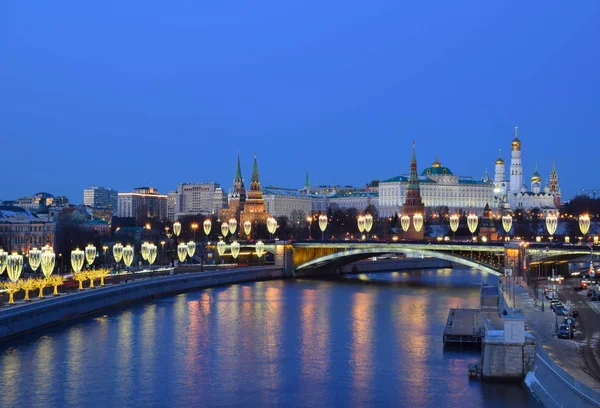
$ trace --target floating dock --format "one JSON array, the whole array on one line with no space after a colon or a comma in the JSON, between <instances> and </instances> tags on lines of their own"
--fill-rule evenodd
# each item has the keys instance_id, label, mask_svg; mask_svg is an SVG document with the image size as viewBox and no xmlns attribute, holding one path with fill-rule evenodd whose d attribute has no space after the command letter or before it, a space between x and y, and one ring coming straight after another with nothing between
<instances>
[{"instance_id":1,"label":"floating dock","mask_svg":"<svg viewBox=\"0 0 600 408\"><path fill-rule=\"evenodd\" d=\"M485 334L482 314L480 310L476 309L453 309L450 310L443 336L443 340L444 344L450 343L455 344L480 344Z\"/></svg>"}]
</instances>

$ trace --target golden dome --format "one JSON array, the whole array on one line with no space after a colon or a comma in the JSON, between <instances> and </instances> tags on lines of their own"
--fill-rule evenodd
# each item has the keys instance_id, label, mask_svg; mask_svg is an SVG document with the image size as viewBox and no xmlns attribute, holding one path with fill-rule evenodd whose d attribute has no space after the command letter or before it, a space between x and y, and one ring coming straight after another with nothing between
<instances>
[{"instance_id":1,"label":"golden dome","mask_svg":"<svg viewBox=\"0 0 600 408\"><path fill-rule=\"evenodd\" d=\"M500 165L501 165L505 164L504 160L500 157L496 160L495 164Z\"/></svg>"},{"instance_id":2,"label":"golden dome","mask_svg":"<svg viewBox=\"0 0 600 408\"><path fill-rule=\"evenodd\" d=\"M437 168L442 167L441 163L439 161L437 155L436 158L434 162L431 167Z\"/></svg>"}]
</instances>

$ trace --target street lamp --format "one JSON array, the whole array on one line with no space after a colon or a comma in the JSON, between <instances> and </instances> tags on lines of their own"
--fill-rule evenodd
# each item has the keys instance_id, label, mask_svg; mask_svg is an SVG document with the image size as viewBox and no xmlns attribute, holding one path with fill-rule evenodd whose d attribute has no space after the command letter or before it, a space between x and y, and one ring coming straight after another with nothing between
<instances>
[{"instance_id":1,"label":"street lamp","mask_svg":"<svg viewBox=\"0 0 600 408\"><path fill-rule=\"evenodd\" d=\"M246 221L245 221L243 225L244 229L244 232L248 240L251 231L252 223L248 220Z\"/></svg>"},{"instance_id":2,"label":"street lamp","mask_svg":"<svg viewBox=\"0 0 600 408\"><path fill-rule=\"evenodd\" d=\"M212 223L210 219L206 219L203 223L203 227L205 235L208 237L211 231L212 225Z\"/></svg>"},{"instance_id":3,"label":"street lamp","mask_svg":"<svg viewBox=\"0 0 600 408\"><path fill-rule=\"evenodd\" d=\"M121 243L117 243L113 245L113 256L117 264L120 263L121 260L123 255L123 247Z\"/></svg>"},{"instance_id":4,"label":"street lamp","mask_svg":"<svg viewBox=\"0 0 600 408\"><path fill-rule=\"evenodd\" d=\"M103 248L105 259L105 267L107 264L107 251L109 247L105 245L101 248Z\"/></svg>"},{"instance_id":5,"label":"street lamp","mask_svg":"<svg viewBox=\"0 0 600 408\"><path fill-rule=\"evenodd\" d=\"M552 240L552 237L556 231L557 227L558 220L558 216L556 214L552 213L548 213L546 216L546 227L548 232L550 236L550 240Z\"/></svg>"},{"instance_id":6,"label":"street lamp","mask_svg":"<svg viewBox=\"0 0 600 408\"><path fill-rule=\"evenodd\" d=\"M224 255L226 249L226 245L224 241L223 242L222 240L218 242L216 246L217 246L217 251L219 255L219 256L223 256L223 253Z\"/></svg>"},{"instance_id":7,"label":"street lamp","mask_svg":"<svg viewBox=\"0 0 600 408\"><path fill-rule=\"evenodd\" d=\"M267 220L267 229L270 234L270 238L272 241L272 236L275 232L277 227L277 223L276 219L272 217L268 217Z\"/></svg>"},{"instance_id":8,"label":"street lamp","mask_svg":"<svg viewBox=\"0 0 600 408\"><path fill-rule=\"evenodd\" d=\"M475 231L476 231L478 223L478 216L475 214L472 213L468 215L467 219L467 223L469 230L472 234L473 237Z\"/></svg>"},{"instance_id":9,"label":"street lamp","mask_svg":"<svg viewBox=\"0 0 600 408\"><path fill-rule=\"evenodd\" d=\"M590 216L587 214L582 214L584 215L580 215L578 220L579 222L579 226L580 230L584 237L584 243L585 241L585 236L589 230L590 226Z\"/></svg>"},{"instance_id":10,"label":"street lamp","mask_svg":"<svg viewBox=\"0 0 600 408\"><path fill-rule=\"evenodd\" d=\"M187 256L188 252L187 245L184 243L179 243L177 247L177 253L179 261L182 263L184 262Z\"/></svg>"},{"instance_id":11,"label":"street lamp","mask_svg":"<svg viewBox=\"0 0 600 408\"><path fill-rule=\"evenodd\" d=\"M41 257L42 251L36 248L32 248L29 252L29 264L33 272L34 272L39 268L41 261Z\"/></svg>"},{"instance_id":12,"label":"street lamp","mask_svg":"<svg viewBox=\"0 0 600 408\"><path fill-rule=\"evenodd\" d=\"M311 230L312 218L311 216L307 216L306 219L308 231L308 238L310 241L311 237Z\"/></svg>"},{"instance_id":13,"label":"street lamp","mask_svg":"<svg viewBox=\"0 0 600 408\"><path fill-rule=\"evenodd\" d=\"M88 244L85 249L85 258L86 258L88 265L88 269L92 265L95 259L97 251L96 250L95 246Z\"/></svg>"},{"instance_id":14,"label":"street lamp","mask_svg":"<svg viewBox=\"0 0 600 408\"><path fill-rule=\"evenodd\" d=\"M458 214L453 214L449 217L450 227L453 233L453 240L455 240L455 233L457 230L459 226L459 224L460 218Z\"/></svg>"},{"instance_id":15,"label":"street lamp","mask_svg":"<svg viewBox=\"0 0 600 408\"><path fill-rule=\"evenodd\" d=\"M149 245L151 245L147 242L144 242L141 246L141 255L143 259L143 260L147 260L148 258Z\"/></svg>"},{"instance_id":16,"label":"street lamp","mask_svg":"<svg viewBox=\"0 0 600 408\"><path fill-rule=\"evenodd\" d=\"M194 256L195 252L196 246L195 242L191 241L190 240L187 244L187 249L188 255L190 259Z\"/></svg>"},{"instance_id":17,"label":"street lamp","mask_svg":"<svg viewBox=\"0 0 600 408\"><path fill-rule=\"evenodd\" d=\"M165 256L164 251L164 247L166 242L164 240L160 242L161 246L161 261L163 265L165 263L164 256Z\"/></svg>"},{"instance_id":18,"label":"street lamp","mask_svg":"<svg viewBox=\"0 0 600 408\"><path fill-rule=\"evenodd\" d=\"M260 259L265 252L264 245L265 244L261 241L259 241L257 242L255 247L257 256L258 257L259 265L260 267Z\"/></svg>"},{"instance_id":19,"label":"street lamp","mask_svg":"<svg viewBox=\"0 0 600 408\"><path fill-rule=\"evenodd\" d=\"M323 214L321 214L318 219L319 227L321 229L322 233L322 240L324 240L324 232L327 226L328 220L327 216Z\"/></svg>"},{"instance_id":20,"label":"street lamp","mask_svg":"<svg viewBox=\"0 0 600 408\"><path fill-rule=\"evenodd\" d=\"M231 218L228 222L228 229L233 238L233 236L236 231L237 227L237 221L235 218Z\"/></svg>"},{"instance_id":21,"label":"street lamp","mask_svg":"<svg viewBox=\"0 0 600 408\"><path fill-rule=\"evenodd\" d=\"M151 243L148 248L148 257L147 259L150 265L151 265L155 262L157 255L157 247L155 244Z\"/></svg>"},{"instance_id":22,"label":"street lamp","mask_svg":"<svg viewBox=\"0 0 600 408\"><path fill-rule=\"evenodd\" d=\"M223 239L225 239L229 232L229 228L227 223L225 222L223 222L221 226L221 232L223 236Z\"/></svg>"},{"instance_id":23,"label":"street lamp","mask_svg":"<svg viewBox=\"0 0 600 408\"><path fill-rule=\"evenodd\" d=\"M191 228L193 231L193 235L194 241L196 240L195 235L197 227L198 229L198 224L195 222L191 224Z\"/></svg>"},{"instance_id":24,"label":"street lamp","mask_svg":"<svg viewBox=\"0 0 600 408\"><path fill-rule=\"evenodd\" d=\"M233 241L231 245L231 254L234 259L238 259L237 258L240 252L240 245L237 241Z\"/></svg>"},{"instance_id":25,"label":"street lamp","mask_svg":"<svg viewBox=\"0 0 600 408\"><path fill-rule=\"evenodd\" d=\"M410 226L410 217L407 215L402 215L400 221L401 219L401 226L404 232L407 232Z\"/></svg>"},{"instance_id":26,"label":"street lamp","mask_svg":"<svg viewBox=\"0 0 600 408\"><path fill-rule=\"evenodd\" d=\"M512 215L508 214L506 214L502 216L502 222L503 228L507 236L509 233L512 227L513 218ZM508 237L509 236L505 237L508 238Z\"/></svg>"},{"instance_id":27,"label":"street lamp","mask_svg":"<svg viewBox=\"0 0 600 408\"><path fill-rule=\"evenodd\" d=\"M179 221L175 221L173 224L173 231L176 237L180 237L179 236L181 232L181 224Z\"/></svg>"},{"instance_id":28,"label":"street lamp","mask_svg":"<svg viewBox=\"0 0 600 408\"><path fill-rule=\"evenodd\" d=\"M15 252L7 256L6 263L6 269L10 280L14 283L16 283L20 276L22 272L23 266L23 256L18 254Z\"/></svg>"},{"instance_id":29,"label":"street lamp","mask_svg":"<svg viewBox=\"0 0 600 408\"><path fill-rule=\"evenodd\" d=\"M365 229L365 220L363 216L362 215L358 217L357 222L359 232L361 236Z\"/></svg>"},{"instance_id":30,"label":"street lamp","mask_svg":"<svg viewBox=\"0 0 600 408\"><path fill-rule=\"evenodd\" d=\"M124 264L128 267L130 267L133 261L134 255L134 248L130 245L128 244L127 246L123 248L123 258Z\"/></svg>"},{"instance_id":31,"label":"street lamp","mask_svg":"<svg viewBox=\"0 0 600 408\"><path fill-rule=\"evenodd\" d=\"M364 217L364 226L365 230L367 233L367 240L369 240L369 233L372 228L373 224L373 218L371 214L366 214Z\"/></svg>"},{"instance_id":32,"label":"street lamp","mask_svg":"<svg viewBox=\"0 0 600 408\"><path fill-rule=\"evenodd\" d=\"M52 251L44 251L41 256L41 263L42 271L45 277L48 278L52 273L55 266L55 253Z\"/></svg>"},{"instance_id":33,"label":"street lamp","mask_svg":"<svg viewBox=\"0 0 600 408\"><path fill-rule=\"evenodd\" d=\"M423 223L423 216L421 213L417 213L413 215L413 225L414 227L416 232L418 232L422 229Z\"/></svg>"},{"instance_id":34,"label":"street lamp","mask_svg":"<svg viewBox=\"0 0 600 408\"><path fill-rule=\"evenodd\" d=\"M85 258L85 254L84 251L80 250L77 247L75 250L71 251L71 264L72 268L75 273L79 273L82 270Z\"/></svg>"},{"instance_id":35,"label":"street lamp","mask_svg":"<svg viewBox=\"0 0 600 408\"><path fill-rule=\"evenodd\" d=\"M6 268L6 264L7 258L9 255L9 254L1 249L0 250L0 274L2 274Z\"/></svg>"}]
</instances>

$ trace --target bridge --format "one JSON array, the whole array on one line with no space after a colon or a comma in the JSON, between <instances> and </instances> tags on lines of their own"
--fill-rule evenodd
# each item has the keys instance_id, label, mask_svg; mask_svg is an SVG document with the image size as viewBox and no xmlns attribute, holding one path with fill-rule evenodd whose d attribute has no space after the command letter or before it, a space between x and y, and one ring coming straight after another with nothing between
<instances>
[{"instance_id":1,"label":"bridge","mask_svg":"<svg viewBox=\"0 0 600 408\"><path fill-rule=\"evenodd\" d=\"M296 276L319 275L334 273L340 267L364 259L386 255L403 255L407 257L420 257L435 258L452 262L497 275L512 274L518 276L525 276L525 271L537 268L538 274L549 276L551 268L555 266L565 273L567 265L570 260L590 255L590 248L586 246L536 243L526 243L522 241L494 242L480 244L459 242L374 242L352 241L298 241L294 242L279 241L265 245L265 250L275 255L275 262L291 272ZM253 245L249 244L244 246L252 249Z\"/></svg>"}]
</instances>

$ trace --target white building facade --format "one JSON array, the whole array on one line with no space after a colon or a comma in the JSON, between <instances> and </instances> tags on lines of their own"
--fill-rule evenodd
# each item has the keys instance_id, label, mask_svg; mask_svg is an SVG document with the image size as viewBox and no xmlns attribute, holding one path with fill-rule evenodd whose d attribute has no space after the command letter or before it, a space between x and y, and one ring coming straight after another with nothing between
<instances>
[{"instance_id":1,"label":"white building facade","mask_svg":"<svg viewBox=\"0 0 600 408\"><path fill-rule=\"evenodd\" d=\"M6 251L18 251L23 253L34 247L41 248L47 244L51 246L55 246L55 223L51 221L44 221L28 210L14 206L0 206L0 246Z\"/></svg>"},{"instance_id":2,"label":"white building facade","mask_svg":"<svg viewBox=\"0 0 600 408\"><path fill-rule=\"evenodd\" d=\"M494 194L496 207L513 210L521 209L526 211L537 207L544 212L554 211L560 207L561 194L558 183L558 174L553 162L548 184L543 187L542 178L538 172L536 163L536 168L530 179L530 184L529 188L523 181L522 148L522 143L518 136L518 128L515 126L515 136L511 144L511 154L510 175L508 181L506 177L504 160L500 157L496 160L496 167L494 181Z\"/></svg>"},{"instance_id":3,"label":"white building facade","mask_svg":"<svg viewBox=\"0 0 600 408\"><path fill-rule=\"evenodd\" d=\"M425 207L447 207L452 212L458 211L473 212L481 214L486 204L492 205L494 201L494 184L488 180L480 181L454 175L449 168L443 166L437 158L431 167L425 169L419 178L420 194ZM405 200L408 183L408 177L401 175L391 179L382 181L379 185L378 208L380 216L390 217L402 211L402 204Z\"/></svg>"}]
</instances>

